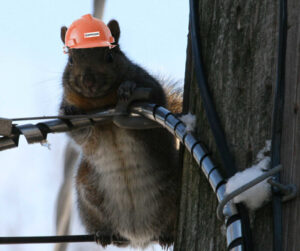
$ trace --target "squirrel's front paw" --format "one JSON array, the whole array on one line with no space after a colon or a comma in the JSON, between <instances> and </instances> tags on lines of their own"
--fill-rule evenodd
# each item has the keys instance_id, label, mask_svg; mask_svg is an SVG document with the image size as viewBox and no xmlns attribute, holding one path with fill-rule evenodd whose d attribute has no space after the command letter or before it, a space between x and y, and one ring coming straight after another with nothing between
<instances>
[{"instance_id":1,"label":"squirrel's front paw","mask_svg":"<svg viewBox=\"0 0 300 251\"><path fill-rule=\"evenodd\" d=\"M65 115L75 115L86 114L83 111L76 107L71 105L68 105L61 108L61 110L62 114Z\"/></svg>"},{"instance_id":2,"label":"squirrel's front paw","mask_svg":"<svg viewBox=\"0 0 300 251\"><path fill-rule=\"evenodd\" d=\"M118 90L118 96L119 100L125 101L125 102L129 100L132 95L132 94L136 88L136 83L135 83L131 81L125 81L125 82L121 84Z\"/></svg>"}]
</instances>

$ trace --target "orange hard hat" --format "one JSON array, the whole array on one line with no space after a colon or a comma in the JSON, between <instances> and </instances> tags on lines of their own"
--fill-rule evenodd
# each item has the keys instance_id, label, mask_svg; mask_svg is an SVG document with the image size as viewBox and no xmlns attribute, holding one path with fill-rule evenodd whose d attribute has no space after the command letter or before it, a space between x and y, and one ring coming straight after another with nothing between
<instances>
[{"instance_id":1,"label":"orange hard hat","mask_svg":"<svg viewBox=\"0 0 300 251\"><path fill-rule=\"evenodd\" d=\"M99 19L95 18L91 14L86 14L79 19L74 21L70 26L67 31L65 37L65 45L70 48L75 49L84 48L103 47L107 47L112 48L116 46L111 44L115 41L112 35L110 30L106 24Z\"/></svg>"}]
</instances>

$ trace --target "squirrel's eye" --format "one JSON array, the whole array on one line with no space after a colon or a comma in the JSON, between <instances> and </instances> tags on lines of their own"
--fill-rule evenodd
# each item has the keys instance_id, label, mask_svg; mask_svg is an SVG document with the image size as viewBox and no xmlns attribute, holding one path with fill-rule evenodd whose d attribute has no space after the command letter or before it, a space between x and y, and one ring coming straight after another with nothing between
<instances>
[{"instance_id":1,"label":"squirrel's eye","mask_svg":"<svg viewBox=\"0 0 300 251\"><path fill-rule=\"evenodd\" d=\"M70 56L69 55L68 61L69 65L73 65L73 58Z\"/></svg>"},{"instance_id":2,"label":"squirrel's eye","mask_svg":"<svg viewBox=\"0 0 300 251\"><path fill-rule=\"evenodd\" d=\"M111 52L109 51L108 51L105 56L105 58L106 62L111 63L113 62L113 56Z\"/></svg>"}]
</instances>

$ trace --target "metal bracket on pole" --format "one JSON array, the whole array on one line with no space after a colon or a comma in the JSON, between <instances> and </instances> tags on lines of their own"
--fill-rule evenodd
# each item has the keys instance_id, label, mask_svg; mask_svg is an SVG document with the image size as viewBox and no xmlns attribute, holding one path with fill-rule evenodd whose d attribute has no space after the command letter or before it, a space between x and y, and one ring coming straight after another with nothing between
<instances>
[{"instance_id":1,"label":"metal bracket on pole","mask_svg":"<svg viewBox=\"0 0 300 251\"><path fill-rule=\"evenodd\" d=\"M297 192L298 190L295 184L290 184L284 185L276 181L276 180L272 178L268 180L268 183L274 187L276 192L279 192L282 196L282 202L286 202L290 200L295 198L297 196Z\"/></svg>"}]
</instances>

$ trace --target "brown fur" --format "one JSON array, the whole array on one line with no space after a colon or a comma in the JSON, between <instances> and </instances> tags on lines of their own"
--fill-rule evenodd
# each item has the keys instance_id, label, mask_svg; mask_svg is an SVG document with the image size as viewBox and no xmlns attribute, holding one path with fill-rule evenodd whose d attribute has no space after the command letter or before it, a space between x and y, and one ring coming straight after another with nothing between
<instances>
[{"instance_id":1,"label":"brown fur","mask_svg":"<svg viewBox=\"0 0 300 251\"><path fill-rule=\"evenodd\" d=\"M95 98L95 99L83 97L76 93L72 91L68 90L69 91L65 91L65 98L67 102L71 105L75 106L85 111L89 111L110 106L115 106L117 102L117 95L116 91L114 91L102 98Z\"/></svg>"},{"instance_id":2,"label":"brown fur","mask_svg":"<svg viewBox=\"0 0 300 251\"><path fill-rule=\"evenodd\" d=\"M166 94L167 100L167 108L173 113L178 114L182 112L182 90L179 88L177 88L173 85L165 85L164 88Z\"/></svg>"}]
</instances>

